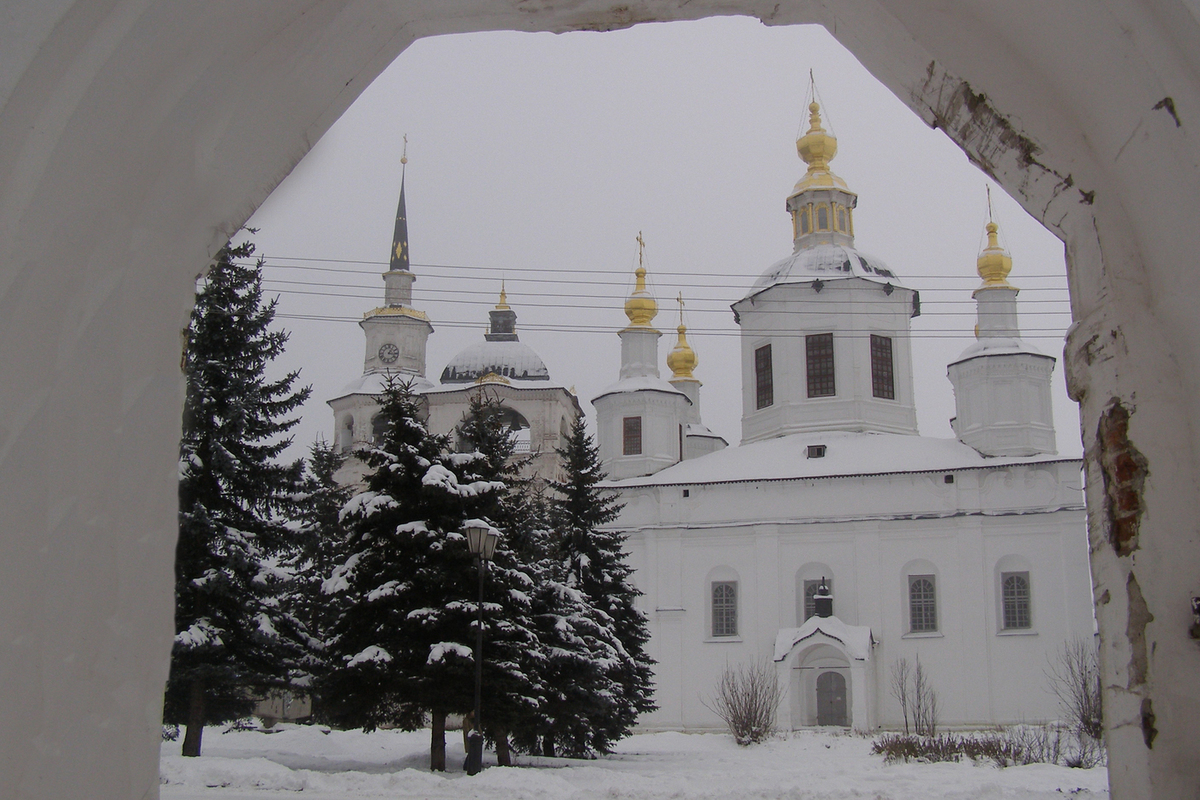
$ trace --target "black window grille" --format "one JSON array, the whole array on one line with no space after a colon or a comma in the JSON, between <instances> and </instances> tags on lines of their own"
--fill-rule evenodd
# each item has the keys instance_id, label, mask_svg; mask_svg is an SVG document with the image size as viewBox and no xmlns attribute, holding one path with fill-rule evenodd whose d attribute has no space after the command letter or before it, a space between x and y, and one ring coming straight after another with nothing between
<instances>
[{"instance_id":1,"label":"black window grille","mask_svg":"<svg viewBox=\"0 0 1200 800\"><path fill-rule=\"evenodd\" d=\"M773 405L773 374L771 345L767 344L755 349L755 374L756 396L756 409L761 409Z\"/></svg>"},{"instance_id":2,"label":"black window grille","mask_svg":"<svg viewBox=\"0 0 1200 800\"><path fill-rule=\"evenodd\" d=\"M887 399L895 399L892 338L871 334L870 339L871 371L873 395L878 398Z\"/></svg>"},{"instance_id":3,"label":"black window grille","mask_svg":"<svg viewBox=\"0 0 1200 800\"><path fill-rule=\"evenodd\" d=\"M807 391L809 397L826 397L835 395L833 333L806 335Z\"/></svg>"},{"instance_id":4,"label":"black window grille","mask_svg":"<svg viewBox=\"0 0 1200 800\"><path fill-rule=\"evenodd\" d=\"M642 452L642 419L639 415L638 417L625 417L623 420L623 455L640 455Z\"/></svg>"}]
</instances>

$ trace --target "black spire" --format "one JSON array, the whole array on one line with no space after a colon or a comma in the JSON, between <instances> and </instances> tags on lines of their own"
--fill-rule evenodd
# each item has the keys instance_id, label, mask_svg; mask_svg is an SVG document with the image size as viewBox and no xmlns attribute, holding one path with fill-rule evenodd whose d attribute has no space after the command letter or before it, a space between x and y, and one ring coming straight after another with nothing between
<instances>
[{"instance_id":1,"label":"black spire","mask_svg":"<svg viewBox=\"0 0 1200 800\"><path fill-rule=\"evenodd\" d=\"M410 266L404 181L404 174L402 170L402 182L395 224L390 264L390 271L409 271Z\"/></svg>"}]
</instances>

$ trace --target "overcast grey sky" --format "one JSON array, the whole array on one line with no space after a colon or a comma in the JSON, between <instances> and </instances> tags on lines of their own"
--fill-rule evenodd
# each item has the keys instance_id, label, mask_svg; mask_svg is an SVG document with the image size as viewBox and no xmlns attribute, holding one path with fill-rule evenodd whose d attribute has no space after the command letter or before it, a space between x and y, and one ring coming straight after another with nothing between
<instances>
[{"instance_id":1,"label":"overcast grey sky","mask_svg":"<svg viewBox=\"0 0 1200 800\"><path fill-rule=\"evenodd\" d=\"M576 389L589 420L595 415L589 400L617 378L622 305L632 285L637 233L643 231L651 283L659 301L660 370L675 339L677 293L684 293L690 342L698 354L704 422L735 446L740 438L739 352L730 304L743 296L760 273L791 252L791 224L783 202L804 170L793 143L807 125L808 74L813 69L827 127L839 138L839 152L831 167L860 195L854 225L858 249L881 258L922 295L922 316L913 320L915 384L921 434L948 438L955 405L945 366L973 341L975 264L987 218L985 178L945 136L922 123L820 27L768 28L753 19L730 18L688 23L650 24L608 33L532 34L492 33L418 40L369 87L251 219L271 294L279 295L280 323L293 334L280 368L302 368L302 381L315 387L291 454L301 456L316 436L333 437L327 400L363 371L364 340L356 319L380 303L401 174L403 135L408 134L407 197L415 306L428 313L435 329L428 348L428 376L435 381L453 354L480 339L504 278L521 337L545 360L554 382ZM1062 244L994 187L995 216L1015 263L1010 281L1021 288L1021 324L1029 342L1060 360L1053 383L1059 453L1079 456L1078 413L1065 393L1061 363L1062 339L1069 320Z\"/></svg>"}]
</instances>

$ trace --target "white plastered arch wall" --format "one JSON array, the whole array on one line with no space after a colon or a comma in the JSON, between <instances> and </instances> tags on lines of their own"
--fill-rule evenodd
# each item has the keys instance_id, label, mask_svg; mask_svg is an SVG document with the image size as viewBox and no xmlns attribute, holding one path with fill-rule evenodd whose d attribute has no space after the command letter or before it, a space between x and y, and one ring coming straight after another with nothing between
<instances>
[{"instance_id":1,"label":"white plastered arch wall","mask_svg":"<svg viewBox=\"0 0 1200 800\"><path fill-rule=\"evenodd\" d=\"M1197 416L1200 273L1195 269L1194 218L1200 194L1196 121L1200 119L1200 32L1192 3L1083 0L937 3L914 0L746 0L647 0L622 4L577 0L530 4L477 0L179 3L172 0L23 0L0 11L0 515L0 683L6 695L0 732L0 797L156 796L159 698L170 640L176 446L181 395L179 344L195 276L209 255L253 210L375 75L418 36L461 31L606 29L644 22L741 12L773 24L822 23L919 116L943 129L1032 213L1065 240L1075 324L1065 353L1070 386L1082 403L1094 572L1102 636L1113 797L1169 797L1191 792L1200 780L1200 648L1188 635L1190 595L1200 593L1200 556L1194 507L1200 446L1191 418Z\"/></svg>"}]
</instances>

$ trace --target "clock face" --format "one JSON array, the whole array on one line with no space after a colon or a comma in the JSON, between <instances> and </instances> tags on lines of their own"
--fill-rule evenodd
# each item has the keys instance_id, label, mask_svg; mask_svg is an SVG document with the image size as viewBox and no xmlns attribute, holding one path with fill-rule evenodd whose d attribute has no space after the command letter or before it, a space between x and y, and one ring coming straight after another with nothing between
<instances>
[{"instance_id":1,"label":"clock face","mask_svg":"<svg viewBox=\"0 0 1200 800\"><path fill-rule=\"evenodd\" d=\"M398 347L392 343L384 343L379 349L378 356L381 361L386 364L392 364L398 359L400 352Z\"/></svg>"}]
</instances>

